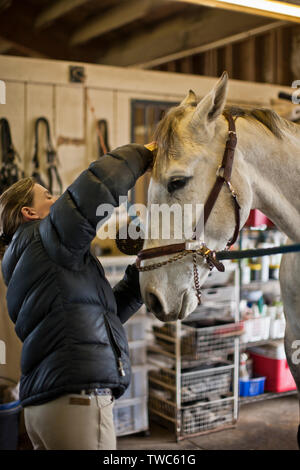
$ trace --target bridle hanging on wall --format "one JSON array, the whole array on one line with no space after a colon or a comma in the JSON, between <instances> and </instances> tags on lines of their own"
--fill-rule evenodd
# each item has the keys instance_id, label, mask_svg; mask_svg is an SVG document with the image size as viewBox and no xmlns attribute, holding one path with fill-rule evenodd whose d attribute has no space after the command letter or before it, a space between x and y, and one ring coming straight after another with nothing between
<instances>
[{"instance_id":1,"label":"bridle hanging on wall","mask_svg":"<svg viewBox=\"0 0 300 470\"><path fill-rule=\"evenodd\" d=\"M97 128L98 142L98 152L99 158L106 154L106 153L110 151L110 148L108 138L108 127L107 120L103 119L99 119L96 124Z\"/></svg>"},{"instance_id":2,"label":"bridle hanging on wall","mask_svg":"<svg viewBox=\"0 0 300 470\"><path fill-rule=\"evenodd\" d=\"M51 141L50 130L50 126L48 120L44 117L39 117L35 123L35 142L34 155L32 160L34 168L32 175L36 182L48 189L52 195L54 189L53 185L55 179L59 189L57 194L61 195L63 187L61 178L60 177L57 166L57 152L55 151ZM40 167L40 163L38 155L39 149L39 135L38 137L39 126L42 122L46 128L46 132L47 144L46 149L47 161L46 159L47 167L47 184L44 180L41 175Z\"/></svg>"},{"instance_id":3,"label":"bridle hanging on wall","mask_svg":"<svg viewBox=\"0 0 300 470\"><path fill-rule=\"evenodd\" d=\"M16 162L15 158L16 156L20 162L21 159L18 153L14 147L12 141L10 127L8 120L5 118L0 118L1 141L1 145L2 163L0 171L0 194L13 184L17 182L20 179L24 177L24 171L20 169L19 165Z\"/></svg>"}]
</instances>

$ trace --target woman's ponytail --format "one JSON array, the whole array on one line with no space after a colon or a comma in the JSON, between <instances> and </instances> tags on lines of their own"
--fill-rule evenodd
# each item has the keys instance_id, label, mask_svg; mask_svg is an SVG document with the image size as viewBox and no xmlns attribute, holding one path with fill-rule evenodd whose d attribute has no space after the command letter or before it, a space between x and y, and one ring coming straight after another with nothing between
<instances>
[{"instance_id":1,"label":"woman's ponytail","mask_svg":"<svg viewBox=\"0 0 300 470\"><path fill-rule=\"evenodd\" d=\"M33 189L35 184L33 179L29 177L20 180L11 186L1 194L0 199L0 260L3 258L5 251L18 227L24 222L23 216L21 211L23 206L31 206L33 203L33 196L34 198Z\"/></svg>"},{"instance_id":2,"label":"woman's ponytail","mask_svg":"<svg viewBox=\"0 0 300 470\"><path fill-rule=\"evenodd\" d=\"M7 245L0 239L0 259L1 261L3 257L5 252L6 248Z\"/></svg>"}]
</instances>

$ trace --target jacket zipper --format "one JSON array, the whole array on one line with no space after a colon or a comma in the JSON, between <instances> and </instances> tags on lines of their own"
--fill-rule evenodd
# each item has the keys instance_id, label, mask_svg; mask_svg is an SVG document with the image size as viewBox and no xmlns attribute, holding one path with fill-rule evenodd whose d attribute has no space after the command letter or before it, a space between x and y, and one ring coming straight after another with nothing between
<instances>
[{"instance_id":1,"label":"jacket zipper","mask_svg":"<svg viewBox=\"0 0 300 470\"><path fill-rule=\"evenodd\" d=\"M110 343L116 359L119 375L124 377L126 375L125 372L121 358L121 352L115 340L109 323L107 319L104 314L104 319Z\"/></svg>"},{"instance_id":2,"label":"jacket zipper","mask_svg":"<svg viewBox=\"0 0 300 470\"><path fill-rule=\"evenodd\" d=\"M121 352L119 347L116 342L109 323L105 315L104 314L104 319L110 343L116 359L117 364L117 368L120 376L124 376L126 375L121 357ZM97 268L102 276L103 276L100 263L96 256L91 253L93 258L95 259Z\"/></svg>"}]
</instances>

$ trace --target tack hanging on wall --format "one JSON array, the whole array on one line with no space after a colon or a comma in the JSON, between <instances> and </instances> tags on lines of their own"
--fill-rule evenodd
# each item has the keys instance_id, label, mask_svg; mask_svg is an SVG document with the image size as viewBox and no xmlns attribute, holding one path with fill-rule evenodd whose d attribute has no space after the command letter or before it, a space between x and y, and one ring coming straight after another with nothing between
<instances>
[{"instance_id":1,"label":"tack hanging on wall","mask_svg":"<svg viewBox=\"0 0 300 470\"><path fill-rule=\"evenodd\" d=\"M58 171L57 164L58 161L57 154L52 144L51 138L49 121L44 117L39 117L35 122L35 142L34 155L32 160L34 168L32 175L36 182L48 189L51 194L54 194L54 189L55 181L58 188L58 195L62 195L62 181ZM41 167L40 169L39 151L40 144L39 139L39 128L40 124L44 124L46 131L46 179L42 176Z\"/></svg>"},{"instance_id":2,"label":"tack hanging on wall","mask_svg":"<svg viewBox=\"0 0 300 470\"><path fill-rule=\"evenodd\" d=\"M107 120L103 119L101 119L97 121L97 125L98 143L98 151L99 157L105 155L108 151L109 153L110 149L108 137L108 125Z\"/></svg>"},{"instance_id":3,"label":"tack hanging on wall","mask_svg":"<svg viewBox=\"0 0 300 470\"><path fill-rule=\"evenodd\" d=\"M8 120L5 118L1 118L0 121L1 143L1 150L2 162L0 172L0 194L6 190L10 186L15 183L20 179L24 177L24 171L20 167L16 160L16 156L20 163L21 159L12 142L10 127Z\"/></svg>"}]
</instances>

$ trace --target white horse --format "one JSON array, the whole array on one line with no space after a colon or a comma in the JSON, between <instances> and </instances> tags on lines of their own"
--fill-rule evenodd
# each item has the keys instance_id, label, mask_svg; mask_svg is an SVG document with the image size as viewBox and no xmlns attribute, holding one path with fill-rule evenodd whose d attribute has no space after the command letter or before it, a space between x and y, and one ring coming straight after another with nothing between
<instances>
[{"instance_id":1,"label":"white horse","mask_svg":"<svg viewBox=\"0 0 300 470\"><path fill-rule=\"evenodd\" d=\"M245 224L251 209L259 209L271 219L279 229L287 235L292 243L300 243L300 127L280 117L274 111L262 109L245 110L231 109L232 116L237 116L236 123L237 145L235 152L231 181L240 206L240 229ZM225 108L228 85L228 77L226 71L212 90L200 102L192 90L178 107L171 109L158 126L156 138L158 147L148 192L148 207L152 204L204 204L215 181L217 169L221 163L228 134L228 123L223 114ZM188 255L180 260L151 271L140 273L141 292L146 305L162 322L186 318L197 306L194 283L192 257ZM286 320L285 344L287 359L299 391L300 389L300 367L295 360L295 345L300 345L300 252L283 255L280 270L280 282ZM205 243L212 250L223 250L233 234L236 221L231 194L224 184L205 227ZM144 242L144 249L167 245L176 241L150 238ZM206 263L201 260L198 265L200 285L205 281L208 271ZM158 259L144 260L143 266L167 259L171 256L163 256Z\"/></svg>"}]
</instances>

